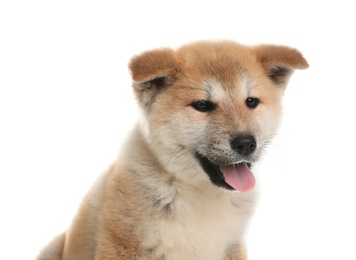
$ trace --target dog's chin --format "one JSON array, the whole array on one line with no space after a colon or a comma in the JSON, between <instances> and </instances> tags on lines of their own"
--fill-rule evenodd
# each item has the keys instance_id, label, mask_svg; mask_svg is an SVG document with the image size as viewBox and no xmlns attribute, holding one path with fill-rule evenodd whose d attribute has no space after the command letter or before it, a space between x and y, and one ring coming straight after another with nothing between
<instances>
[{"instance_id":1,"label":"dog's chin","mask_svg":"<svg viewBox=\"0 0 356 260\"><path fill-rule=\"evenodd\" d=\"M216 164L211 161L207 158L198 153L195 154L195 155L201 166L205 172L208 176L211 182L216 186L227 190L232 190L230 191L236 190L235 188L228 184L225 180L225 175L221 170L221 165ZM243 162L232 165L230 167L234 167L240 164L244 164L250 169L252 165L251 166L251 162Z\"/></svg>"}]
</instances>

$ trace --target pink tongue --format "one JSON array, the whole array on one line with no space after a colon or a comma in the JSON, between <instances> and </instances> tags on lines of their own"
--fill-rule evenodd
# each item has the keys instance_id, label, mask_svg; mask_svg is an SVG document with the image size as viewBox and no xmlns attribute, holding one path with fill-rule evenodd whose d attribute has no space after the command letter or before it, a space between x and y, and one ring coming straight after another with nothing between
<instances>
[{"instance_id":1,"label":"pink tongue","mask_svg":"<svg viewBox=\"0 0 356 260\"><path fill-rule=\"evenodd\" d=\"M235 189L236 190L241 192L245 192L249 191L253 189L255 185L255 178L253 174L248 167L246 163L241 163L233 165L221 166L220 165L220 169L223 174L224 174L225 182Z\"/></svg>"}]
</instances>

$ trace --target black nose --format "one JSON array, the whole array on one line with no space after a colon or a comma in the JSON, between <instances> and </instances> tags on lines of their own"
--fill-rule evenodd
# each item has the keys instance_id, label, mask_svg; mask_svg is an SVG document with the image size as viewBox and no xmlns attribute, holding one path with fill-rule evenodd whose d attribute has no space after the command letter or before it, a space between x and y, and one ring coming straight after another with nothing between
<instances>
[{"instance_id":1,"label":"black nose","mask_svg":"<svg viewBox=\"0 0 356 260\"><path fill-rule=\"evenodd\" d=\"M255 139L252 135L240 135L236 137L231 141L231 147L241 155L247 156L254 152L254 149L255 151L257 145Z\"/></svg>"}]
</instances>

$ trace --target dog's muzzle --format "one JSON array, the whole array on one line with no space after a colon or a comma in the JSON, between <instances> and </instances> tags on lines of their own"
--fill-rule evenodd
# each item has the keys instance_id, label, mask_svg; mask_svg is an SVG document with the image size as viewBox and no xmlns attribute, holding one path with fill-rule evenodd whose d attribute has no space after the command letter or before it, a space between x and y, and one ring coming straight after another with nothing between
<instances>
[{"instance_id":1,"label":"dog's muzzle","mask_svg":"<svg viewBox=\"0 0 356 260\"><path fill-rule=\"evenodd\" d=\"M253 189L255 185L255 178L251 170L251 163L247 160L253 153L257 149L257 144L255 138L251 135L238 135L230 141L230 145L233 150L243 159L236 163L236 162L229 164L224 163L224 164L215 163L207 158L208 157L196 152L195 155L203 169L209 177L212 183L217 186L230 190L236 190L241 192L245 192L249 191Z\"/></svg>"}]
</instances>

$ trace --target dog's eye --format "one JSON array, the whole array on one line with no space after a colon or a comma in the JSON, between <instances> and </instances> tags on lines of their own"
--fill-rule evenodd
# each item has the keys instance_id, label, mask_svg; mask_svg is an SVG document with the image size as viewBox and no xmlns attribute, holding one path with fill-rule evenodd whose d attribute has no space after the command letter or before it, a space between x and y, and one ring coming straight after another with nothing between
<instances>
[{"instance_id":1,"label":"dog's eye","mask_svg":"<svg viewBox=\"0 0 356 260\"><path fill-rule=\"evenodd\" d=\"M207 112L211 111L215 108L215 104L212 102L207 100L203 100L199 99L201 100L196 100L191 104L193 108L197 110L198 111L203 112Z\"/></svg>"},{"instance_id":2,"label":"dog's eye","mask_svg":"<svg viewBox=\"0 0 356 260\"><path fill-rule=\"evenodd\" d=\"M247 107L251 108L252 109L256 108L260 102L261 101L257 98L253 97L248 97L245 102Z\"/></svg>"}]
</instances>

